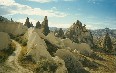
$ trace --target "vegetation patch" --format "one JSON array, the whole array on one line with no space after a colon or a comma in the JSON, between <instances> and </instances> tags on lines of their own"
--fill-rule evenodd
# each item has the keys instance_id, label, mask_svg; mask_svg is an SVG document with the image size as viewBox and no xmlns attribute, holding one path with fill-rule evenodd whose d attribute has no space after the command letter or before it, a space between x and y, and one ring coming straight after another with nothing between
<instances>
[{"instance_id":1,"label":"vegetation patch","mask_svg":"<svg viewBox=\"0 0 116 73\"><path fill-rule=\"evenodd\" d=\"M28 41L25 37L24 39L24 34L18 35L17 36L12 34L9 34L11 39L13 39L22 45L22 46L26 46Z\"/></svg>"},{"instance_id":2,"label":"vegetation patch","mask_svg":"<svg viewBox=\"0 0 116 73\"><path fill-rule=\"evenodd\" d=\"M54 52L55 54L56 52L59 47L51 43L47 40L44 40L47 46L47 51L51 54L49 55L54 56Z\"/></svg>"},{"instance_id":3,"label":"vegetation patch","mask_svg":"<svg viewBox=\"0 0 116 73\"><path fill-rule=\"evenodd\" d=\"M1 63L5 62L9 55L10 56L12 54L16 47L16 46L12 41L12 43L8 45L10 46L6 49L2 50L0 50L0 63Z\"/></svg>"},{"instance_id":4,"label":"vegetation patch","mask_svg":"<svg viewBox=\"0 0 116 73\"><path fill-rule=\"evenodd\" d=\"M44 73L45 71L49 73L55 73L55 72L57 68L58 67L56 63L47 59L42 59L42 60L38 62L36 67L34 71L36 72L34 73Z\"/></svg>"}]
</instances>

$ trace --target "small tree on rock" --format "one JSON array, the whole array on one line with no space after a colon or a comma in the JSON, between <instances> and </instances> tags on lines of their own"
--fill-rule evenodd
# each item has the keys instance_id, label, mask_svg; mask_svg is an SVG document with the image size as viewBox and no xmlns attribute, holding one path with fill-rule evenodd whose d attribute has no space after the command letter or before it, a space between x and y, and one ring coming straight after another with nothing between
<instances>
[{"instance_id":1,"label":"small tree on rock","mask_svg":"<svg viewBox=\"0 0 116 73\"><path fill-rule=\"evenodd\" d=\"M104 45L104 50L109 53L110 51L111 53L113 46L112 48L112 44L111 39L108 33L106 33L104 40L104 44L103 47Z\"/></svg>"}]
</instances>

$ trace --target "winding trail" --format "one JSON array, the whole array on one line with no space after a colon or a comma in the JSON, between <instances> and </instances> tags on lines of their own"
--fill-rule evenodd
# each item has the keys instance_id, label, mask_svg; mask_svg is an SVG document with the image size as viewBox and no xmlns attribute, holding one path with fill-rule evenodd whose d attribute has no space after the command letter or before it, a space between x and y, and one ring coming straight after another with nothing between
<instances>
[{"instance_id":1,"label":"winding trail","mask_svg":"<svg viewBox=\"0 0 116 73\"><path fill-rule=\"evenodd\" d=\"M22 48L20 44L17 42L13 40L11 41L16 44L16 50L11 54L13 55L9 56L6 62L7 66L8 65L15 70L15 73L33 73L33 72L27 69L26 69L19 65L18 61L18 57L20 53ZM14 73L13 71L12 73Z\"/></svg>"}]
</instances>

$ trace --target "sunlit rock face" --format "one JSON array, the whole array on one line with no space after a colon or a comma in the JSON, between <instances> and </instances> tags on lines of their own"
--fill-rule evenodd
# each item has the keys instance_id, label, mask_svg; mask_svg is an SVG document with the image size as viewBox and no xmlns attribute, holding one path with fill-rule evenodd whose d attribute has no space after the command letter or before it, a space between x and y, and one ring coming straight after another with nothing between
<instances>
[{"instance_id":1,"label":"sunlit rock face","mask_svg":"<svg viewBox=\"0 0 116 73\"><path fill-rule=\"evenodd\" d=\"M48 51L47 52L47 47L45 42L43 38L42 40L39 35L40 35L40 33L38 34L36 30L34 28L30 28L29 30L28 28L27 37L28 41L27 44L27 48L28 48L27 52L27 56L29 56L29 55L33 58L35 62L37 62L41 59L43 58L51 60L52 58ZM41 34L42 34L42 33L41 32ZM41 35L41 37L42 37L42 36Z\"/></svg>"},{"instance_id":2,"label":"sunlit rock face","mask_svg":"<svg viewBox=\"0 0 116 73\"><path fill-rule=\"evenodd\" d=\"M72 42L70 39L66 38L68 39L63 39L62 42L64 45L66 49L66 47L71 49L72 50L76 50L80 53L87 56L91 55L93 52L91 49L90 45L86 43L77 43L79 44Z\"/></svg>"},{"instance_id":3,"label":"sunlit rock face","mask_svg":"<svg viewBox=\"0 0 116 73\"><path fill-rule=\"evenodd\" d=\"M3 32L0 32L0 50L2 50L7 49L9 45L11 42L10 38L8 34Z\"/></svg>"},{"instance_id":4,"label":"sunlit rock face","mask_svg":"<svg viewBox=\"0 0 116 73\"><path fill-rule=\"evenodd\" d=\"M27 28L25 25L24 27L22 23L14 22L0 22L0 31L3 32L9 33L15 35L20 35L26 32Z\"/></svg>"},{"instance_id":5,"label":"sunlit rock face","mask_svg":"<svg viewBox=\"0 0 116 73\"><path fill-rule=\"evenodd\" d=\"M94 46L93 42L93 38L91 32L88 30L87 30L85 26L87 25L82 26L82 24L78 19L76 23L75 23L66 31L65 36L70 39L74 42L79 43L88 43L92 48Z\"/></svg>"}]
</instances>

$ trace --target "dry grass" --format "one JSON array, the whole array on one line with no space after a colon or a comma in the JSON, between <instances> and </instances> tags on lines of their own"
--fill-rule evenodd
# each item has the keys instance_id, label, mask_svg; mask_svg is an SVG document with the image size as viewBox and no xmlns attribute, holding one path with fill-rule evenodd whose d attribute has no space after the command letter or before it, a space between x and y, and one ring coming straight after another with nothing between
<instances>
[{"instance_id":1,"label":"dry grass","mask_svg":"<svg viewBox=\"0 0 116 73\"><path fill-rule=\"evenodd\" d=\"M93 69L89 69L90 73L116 73L116 56L113 55L108 55L104 53L96 52L96 54L103 58L104 60L96 60L95 58L94 60L92 59L94 61L99 64L99 67L93 70ZM104 60L105 60L105 61Z\"/></svg>"}]
</instances>

